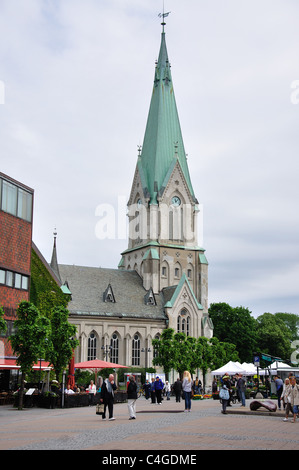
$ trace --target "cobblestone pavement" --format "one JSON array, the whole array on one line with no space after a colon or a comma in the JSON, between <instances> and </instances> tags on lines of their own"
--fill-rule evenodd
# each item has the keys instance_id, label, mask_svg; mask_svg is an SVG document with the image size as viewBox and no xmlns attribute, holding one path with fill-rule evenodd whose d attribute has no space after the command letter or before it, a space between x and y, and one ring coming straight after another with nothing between
<instances>
[{"instance_id":1,"label":"cobblestone pavement","mask_svg":"<svg viewBox=\"0 0 299 470\"><path fill-rule=\"evenodd\" d=\"M176 403L174 397L169 401L164 400L162 405L154 405L141 397L137 403L137 420L129 420L127 404L115 404L114 409L115 421L103 421L95 412L95 407L87 407L51 410L38 408L25 409L20 411L10 406L0 406L0 450L93 450L112 451L132 451L142 450L154 452L172 451L177 452L181 451L193 454L201 450L299 450L299 422L293 423L291 418L287 423L283 421L283 413L276 412L269 416L258 412L250 412L248 399L246 408L241 408L239 404L233 405L226 416L222 414L220 402L210 399L192 402L192 409L190 413L184 413L184 402Z\"/></svg>"}]
</instances>

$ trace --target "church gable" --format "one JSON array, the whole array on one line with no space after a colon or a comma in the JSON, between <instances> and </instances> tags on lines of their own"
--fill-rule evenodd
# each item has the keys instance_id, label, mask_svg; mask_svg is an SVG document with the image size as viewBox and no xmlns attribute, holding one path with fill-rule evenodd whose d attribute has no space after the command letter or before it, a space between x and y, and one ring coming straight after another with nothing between
<instances>
[{"instance_id":1,"label":"church gable","mask_svg":"<svg viewBox=\"0 0 299 470\"><path fill-rule=\"evenodd\" d=\"M203 327L202 323L203 311L203 307L197 300L190 284L186 276L183 275L178 285L167 288L163 292L165 300L168 299L164 306L169 320L169 327L174 329L175 331L184 332L189 335L195 337L202 336Z\"/></svg>"},{"instance_id":2,"label":"church gable","mask_svg":"<svg viewBox=\"0 0 299 470\"><path fill-rule=\"evenodd\" d=\"M145 176L143 171L142 166L138 160L136 167L133 181L130 195L128 203L128 207L129 206L133 204L137 204L140 199L143 204L148 201L150 196L147 188L147 184Z\"/></svg>"},{"instance_id":3,"label":"church gable","mask_svg":"<svg viewBox=\"0 0 299 470\"><path fill-rule=\"evenodd\" d=\"M172 196L179 195L181 199L183 204L194 204L198 202L192 195L181 167L179 160L175 159L171 165L167 174L165 178L162 186L159 192L159 202L162 203L171 204Z\"/></svg>"}]
</instances>

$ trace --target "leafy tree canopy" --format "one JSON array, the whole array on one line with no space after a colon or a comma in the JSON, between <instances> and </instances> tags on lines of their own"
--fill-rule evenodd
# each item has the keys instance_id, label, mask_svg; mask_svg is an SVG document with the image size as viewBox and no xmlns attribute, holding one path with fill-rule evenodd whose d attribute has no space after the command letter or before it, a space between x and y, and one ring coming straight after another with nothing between
<instances>
[{"instance_id":1,"label":"leafy tree canopy","mask_svg":"<svg viewBox=\"0 0 299 470\"><path fill-rule=\"evenodd\" d=\"M47 359L53 366L56 373L56 377L59 378L62 372L68 365L72 357L74 349L79 345L79 341L76 338L76 326L72 325L68 322L69 311L64 307L57 307L52 310L50 319L51 327L50 346L47 355Z\"/></svg>"},{"instance_id":2,"label":"leafy tree canopy","mask_svg":"<svg viewBox=\"0 0 299 470\"><path fill-rule=\"evenodd\" d=\"M269 313L265 313L257 318L257 342L260 351L270 355L282 358L284 360L289 360L292 353L291 340L292 342L292 335L289 329L279 317Z\"/></svg>"},{"instance_id":3,"label":"leafy tree canopy","mask_svg":"<svg viewBox=\"0 0 299 470\"><path fill-rule=\"evenodd\" d=\"M214 336L218 338L219 341L235 345L240 357L240 362L251 362L256 345L257 338L256 335L256 320L251 315L251 313L248 308L242 307L232 307L226 303L211 303L209 310L209 315L213 322L214 326Z\"/></svg>"}]
</instances>

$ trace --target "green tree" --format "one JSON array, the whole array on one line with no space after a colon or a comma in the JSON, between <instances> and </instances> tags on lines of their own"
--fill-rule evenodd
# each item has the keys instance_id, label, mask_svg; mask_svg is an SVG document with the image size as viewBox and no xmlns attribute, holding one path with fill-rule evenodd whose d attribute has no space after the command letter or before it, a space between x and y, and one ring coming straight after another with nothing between
<instances>
[{"instance_id":1,"label":"green tree","mask_svg":"<svg viewBox=\"0 0 299 470\"><path fill-rule=\"evenodd\" d=\"M64 307L56 307L52 310L50 319L51 325L51 330L50 343L47 356L47 360L53 365L56 375L58 381L63 371L68 365L72 357L74 349L79 345L79 341L76 338L76 326L72 325L68 322L69 311Z\"/></svg>"},{"instance_id":2,"label":"green tree","mask_svg":"<svg viewBox=\"0 0 299 470\"><path fill-rule=\"evenodd\" d=\"M168 374L174 368L175 364L175 355L173 337L174 339L174 330L170 328L167 328L162 331L161 337L158 339L153 339L152 343L154 351L153 365L158 365L163 367L165 373Z\"/></svg>"},{"instance_id":3,"label":"green tree","mask_svg":"<svg viewBox=\"0 0 299 470\"><path fill-rule=\"evenodd\" d=\"M4 311L2 307L0 305L0 333L5 333L7 330L7 324L4 318Z\"/></svg>"},{"instance_id":4,"label":"green tree","mask_svg":"<svg viewBox=\"0 0 299 470\"><path fill-rule=\"evenodd\" d=\"M291 346L292 336L290 331L281 319L270 313L265 313L257 318L257 332L258 348L260 351L273 356L282 358L284 360L289 360L293 351Z\"/></svg>"},{"instance_id":5,"label":"green tree","mask_svg":"<svg viewBox=\"0 0 299 470\"><path fill-rule=\"evenodd\" d=\"M219 341L235 345L240 357L241 362L252 362L253 353L256 348L256 320L251 316L251 312L246 307L236 307L234 308L225 303L214 303L210 305L209 311L209 315L213 322L214 326L214 336L218 338Z\"/></svg>"},{"instance_id":6,"label":"green tree","mask_svg":"<svg viewBox=\"0 0 299 470\"><path fill-rule=\"evenodd\" d=\"M17 310L17 318L14 323L16 331L15 334L9 337L14 353L17 357L17 363L20 367L22 374L21 387L19 397L19 410L23 409L23 403L24 381L27 374L31 371L33 365L37 363L39 359L46 356L48 345L47 341L50 336L51 329L49 320L41 315L37 308L29 302L23 301L20 304Z\"/></svg>"},{"instance_id":7,"label":"green tree","mask_svg":"<svg viewBox=\"0 0 299 470\"><path fill-rule=\"evenodd\" d=\"M235 345L221 342L216 338L209 339L205 337L194 338L182 333L177 333L172 329L168 328L162 332L161 338L152 341L155 352L155 356L153 360L153 365L158 365L163 367L165 373L169 373L172 369L176 370L182 376L184 371L187 370L193 375L198 368L202 371L204 384L205 387L205 376L209 370L218 368L230 360L235 361L240 360Z\"/></svg>"},{"instance_id":8,"label":"green tree","mask_svg":"<svg viewBox=\"0 0 299 470\"><path fill-rule=\"evenodd\" d=\"M211 364L211 370L215 370L221 367L230 361L237 362L235 361L240 361L239 355L234 344L226 342L220 342L217 337L210 338L210 343L213 347L213 360Z\"/></svg>"},{"instance_id":9,"label":"green tree","mask_svg":"<svg viewBox=\"0 0 299 470\"><path fill-rule=\"evenodd\" d=\"M285 313L279 312L274 314L275 318L277 318L283 321L285 325L288 329L291 335L291 341L294 341L299 339L299 315L290 313Z\"/></svg>"},{"instance_id":10,"label":"green tree","mask_svg":"<svg viewBox=\"0 0 299 470\"><path fill-rule=\"evenodd\" d=\"M178 374L182 377L185 370L188 370L192 374L194 373L197 366L197 348L196 339L187 335L183 333L175 333L173 338L174 364L174 369L180 373Z\"/></svg>"},{"instance_id":11,"label":"green tree","mask_svg":"<svg viewBox=\"0 0 299 470\"><path fill-rule=\"evenodd\" d=\"M205 390L206 380L206 376L207 372L211 369L213 364L215 360L214 353L215 351L209 339L205 337L199 337L197 340L197 353L198 357L197 366L202 372L203 378L203 387Z\"/></svg>"}]
</instances>

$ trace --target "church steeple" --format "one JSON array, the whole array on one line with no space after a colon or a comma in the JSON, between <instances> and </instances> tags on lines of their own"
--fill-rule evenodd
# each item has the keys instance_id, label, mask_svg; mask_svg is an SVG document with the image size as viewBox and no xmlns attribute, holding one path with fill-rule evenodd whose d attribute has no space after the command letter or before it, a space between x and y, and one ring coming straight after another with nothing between
<instances>
[{"instance_id":1,"label":"church steeple","mask_svg":"<svg viewBox=\"0 0 299 470\"><path fill-rule=\"evenodd\" d=\"M54 272L60 282L62 282L61 281L58 264L57 257L56 238L57 236L56 227L53 234L54 235L54 239L52 255L50 266Z\"/></svg>"},{"instance_id":2,"label":"church steeple","mask_svg":"<svg viewBox=\"0 0 299 470\"><path fill-rule=\"evenodd\" d=\"M146 290L152 289L154 294L160 293L163 289L178 285L182 277L186 278L199 304L207 312L207 271L208 267L203 248L198 245L197 228L198 202L195 196L190 177L175 97L172 74L166 44L166 36L163 22L163 28L158 59L155 66L154 81L142 150L139 146L136 169L128 203L129 233L128 249L123 252L119 268L138 271L143 280L143 285ZM163 21L166 14L162 13Z\"/></svg>"},{"instance_id":3,"label":"church steeple","mask_svg":"<svg viewBox=\"0 0 299 470\"><path fill-rule=\"evenodd\" d=\"M163 25L163 31L161 35L161 42L158 60L156 63L153 89L141 155L138 161L138 167L143 177L142 183L144 195L150 198L150 204L157 204L158 199L162 195L168 181L167 179L171 170L178 160L193 200L196 201L189 173L179 118L176 103L170 63L169 61L164 30L164 22Z\"/></svg>"}]
</instances>

